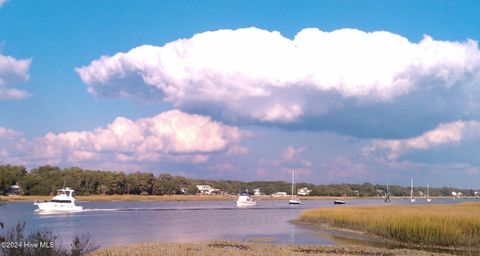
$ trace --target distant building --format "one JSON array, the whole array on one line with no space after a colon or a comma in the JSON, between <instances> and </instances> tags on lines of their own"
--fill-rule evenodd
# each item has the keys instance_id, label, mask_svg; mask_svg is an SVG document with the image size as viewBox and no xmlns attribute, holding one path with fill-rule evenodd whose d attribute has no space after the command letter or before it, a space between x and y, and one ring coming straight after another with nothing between
<instances>
[{"instance_id":1,"label":"distant building","mask_svg":"<svg viewBox=\"0 0 480 256\"><path fill-rule=\"evenodd\" d=\"M8 190L8 195L20 195L21 193L21 189L19 185L17 184L10 186Z\"/></svg>"},{"instance_id":2,"label":"distant building","mask_svg":"<svg viewBox=\"0 0 480 256\"><path fill-rule=\"evenodd\" d=\"M382 189L378 189L376 190L377 196L384 196L385 195L385 191Z\"/></svg>"},{"instance_id":3,"label":"distant building","mask_svg":"<svg viewBox=\"0 0 480 256\"><path fill-rule=\"evenodd\" d=\"M303 196L309 196L312 191L313 190L311 190L306 187L302 188L297 190L297 194Z\"/></svg>"},{"instance_id":4,"label":"distant building","mask_svg":"<svg viewBox=\"0 0 480 256\"><path fill-rule=\"evenodd\" d=\"M271 195L274 197L286 197L287 195L287 193L285 192L277 192Z\"/></svg>"},{"instance_id":5,"label":"distant building","mask_svg":"<svg viewBox=\"0 0 480 256\"><path fill-rule=\"evenodd\" d=\"M219 194L221 192L220 189L218 189L214 188L209 185L197 185L197 188L200 193L206 195Z\"/></svg>"},{"instance_id":6,"label":"distant building","mask_svg":"<svg viewBox=\"0 0 480 256\"><path fill-rule=\"evenodd\" d=\"M452 194L453 198L460 198L464 195L463 194L462 192L457 192L453 191Z\"/></svg>"},{"instance_id":7,"label":"distant building","mask_svg":"<svg viewBox=\"0 0 480 256\"><path fill-rule=\"evenodd\" d=\"M254 195L257 196L261 196L262 194L260 188L255 188L254 191Z\"/></svg>"}]
</instances>

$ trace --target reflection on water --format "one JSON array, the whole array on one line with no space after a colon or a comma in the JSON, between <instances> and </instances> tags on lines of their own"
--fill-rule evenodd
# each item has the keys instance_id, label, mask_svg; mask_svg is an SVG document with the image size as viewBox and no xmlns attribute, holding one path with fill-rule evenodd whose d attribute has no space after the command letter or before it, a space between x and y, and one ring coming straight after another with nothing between
<instances>
[{"instance_id":1,"label":"reflection on water","mask_svg":"<svg viewBox=\"0 0 480 256\"><path fill-rule=\"evenodd\" d=\"M334 207L331 200L303 200L301 205L290 207L287 201L269 200L259 200L257 207L247 208L236 208L234 201L174 202L79 202L78 204L84 206L84 211L76 213L40 214L34 212L35 208L34 203L18 202L8 202L0 211L0 218L9 228L21 221L25 221L27 232L33 230L49 230L57 234L64 244L68 245L75 235L88 234L103 247L118 244L156 241L185 242L219 239L240 240L269 239L276 243L291 243L332 245L341 244L353 244L359 242L354 239L346 239L334 234L326 232L319 232L301 225L290 224L290 220L296 219L302 210L311 208L326 207ZM348 201L347 205L375 205L384 204L383 200L362 199ZM409 200L395 200L390 204L407 204ZM436 203L460 202L460 200L437 200Z\"/></svg>"}]
</instances>

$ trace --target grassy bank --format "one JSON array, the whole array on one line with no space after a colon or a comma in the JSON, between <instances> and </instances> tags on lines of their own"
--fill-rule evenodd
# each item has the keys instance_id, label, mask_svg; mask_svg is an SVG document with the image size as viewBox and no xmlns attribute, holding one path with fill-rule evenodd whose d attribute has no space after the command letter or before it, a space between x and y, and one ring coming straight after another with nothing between
<instances>
[{"instance_id":1,"label":"grassy bank","mask_svg":"<svg viewBox=\"0 0 480 256\"><path fill-rule=\"evenodd\" d=\"M306 245L284 245L264 243L253 243L230 241L210 241L212 242L194 243L154 243L136 244L102 249L89 254L92 256L147 256L155 255L170 256L196 255L194 256L221 256L228 255L233 256L256 255L270 256L283 255L299 256L314 255L380 255L384 256L395 255L429 255L446 255L444 254L438 254L416 250L400 249L383 249L364 247L337 247Z\"/></svg>"},{"instance_id":2,"label":"grassy bank","mask_svg":"<svg viewBox=\"0 0 480 256\"><path fill-rule=\"evenodd\" d=\"M343 207L314 209L303 212L300 217L301 222L315 225L328 224L334 227L356 230L383 237L392 240L415 245L433 247L450 247L467 248L477 250L480 248L480 203L460 203L458 204L414 205L406 205L400 206L396 205L378 206L354 207Z\"/></svg>"}]
</instances>

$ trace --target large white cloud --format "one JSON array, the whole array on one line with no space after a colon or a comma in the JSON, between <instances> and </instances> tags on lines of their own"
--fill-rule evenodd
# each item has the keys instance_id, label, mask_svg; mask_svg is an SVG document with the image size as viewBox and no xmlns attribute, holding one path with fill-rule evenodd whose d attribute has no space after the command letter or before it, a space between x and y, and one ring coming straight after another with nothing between
<instances>
[{"instance_id":1,"label":"large white cloud","mask_svg":"<svg viewBox=\"0 0 480 256\"><path fill-rule=\"evenodd\" d=\"M388 159L394 160L406 153L417 150L427 150L444 145L460 145L463 140L480 139L480 121L465 121L459 120L449 123L441 124L434 129L424 133L421 135L416 137L405 139L387 140L379 139L373 140L372 145L365 148L365 153L368 153L376 151L382 151L386 150Z\"/></svg>"},{"instance_id":2,"label":"large white cloud","mask_svg":"<svg viewBox=\"0 0 480 256\"><path fill-rule=\"evenodd\" d=\"M31 61L32 60L28 59L18 60L10 56L5 56L0 53L0 100L5 99L22 99L28 97L29 93L25 91L11 88L7 88L7 85L12 84L24 82L28 81L29 77L28 72Z\"/></svg>"},{"instance_id":3,"label":"large white cloud","mask_svg":"<svg viewBox=\"0 0 480 256\"><path fill-rule=\"evenodd\" d=\"M356 133L348 130L354 123L365 131L375 132L373 119L398 115L405 107L414 106L417 111L399 117L399 122L425 119L427 123L420 126L423 131L443 121L467 114L478 114L478 89L480 65L480 53L476 41L457 42L437 41L426 35L419 43L414 43L401 36L383 31L369 33L353 29L343 29L325 33L317 29L305 29L299 32L293 40L283 37L280 33L253 28L235 30L222 30L197 34L190 38L173 41L161 47L146 45L92 61L89 65L75 69L83 82L87 84L89 92L99 97L120 98L133 98L139 100L165 100L186 111L209 114L232 122L298 125L309 128L313 120L318 129L339 130L345 133ZM453 104L442 118L436 110L439 101L448 101ZM380 106L385 112L374 113L370 110ZM394 134L391 136L405 136L405 134Z\"/></svg>"},{"instance_id":4,"label":"large white cloud","mask_svg":"<svg viewBox=\"0 0 480 256\"><path fill-rule=\"evenodd\" d=\"M22 138L5 143L0 155L6 162L21 163L34 166L40 164L63 164L90 163L94 162L107 163L123 162L128 163L158 163L164 160L186 162L205 162L211 154L227 151L238 143L242 136L248 134L235 127L229 126L212 120L208 117L188 114L176 110L172 110L153 117L139 119L134 121L120 116L104 128L98 128L92 131L70 132L56 134L50 133L44 136L28 140ZM17 134L13 131L0 129L0 135Z\"/></svg>"}]
</instances>

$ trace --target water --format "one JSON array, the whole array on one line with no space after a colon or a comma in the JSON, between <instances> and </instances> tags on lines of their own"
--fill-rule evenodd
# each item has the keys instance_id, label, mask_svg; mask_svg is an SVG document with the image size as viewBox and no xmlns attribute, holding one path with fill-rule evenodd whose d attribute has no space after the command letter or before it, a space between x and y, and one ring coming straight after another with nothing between
<instances>
[{"instance_id":1,"label":"water","mask_svg":"<svg viewBox=\"0 0 480 256\"><path fill-rule=\"evenodd\" d=\"M276 243L319 244L326 245L348 244L354 242L340 238L327 232L322 232L300 225L291 224L290 221L297 218L302 210L323 207L334 207L331 200L303 200L301 205L289 206L287 201L279 200L259 200L256 207L248 208L237 208L234 201L157 202L77 202L87 210L78 213L52 214L47 215L35 213L36 207L30 202L7 202L4 207L0 207L0 220L5 223L7 229L21 221L26 221L26 231L37 230L49 230L58 235L63 244L68 245L75 235L88 235L103 247L122 244L159 241L176 242L186 242L210 240L231 240L270 239ZM384 205L383 200L367 199L348 200L347 205ZM433 203L452 203L465 201L461 200L438 199ZM389 204L409 204L409 200L405 199L394 200ZM417 204L422 204L424 200L418 200Z\"/></svg>"}]
</instances>

